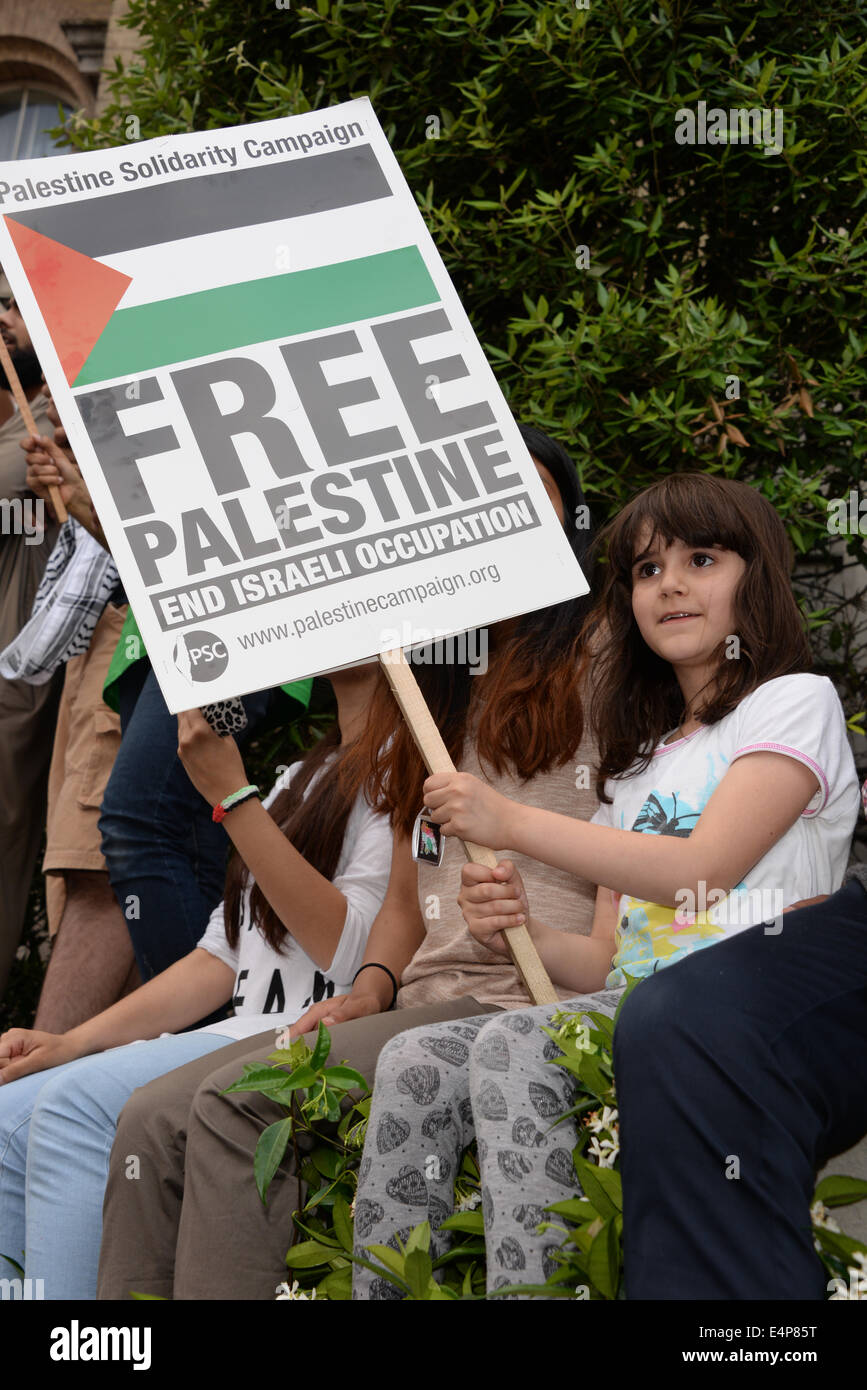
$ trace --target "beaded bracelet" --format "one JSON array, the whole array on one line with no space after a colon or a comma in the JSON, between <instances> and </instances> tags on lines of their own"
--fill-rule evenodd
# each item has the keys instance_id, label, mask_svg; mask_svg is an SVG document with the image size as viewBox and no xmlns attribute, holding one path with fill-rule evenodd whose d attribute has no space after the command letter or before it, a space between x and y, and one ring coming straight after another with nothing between
<instances>
[{"instance_id":1,"label":"beaded bracelet","mask_svg":"<svg viewBox=\"0 0 867 1390\"><path fill-rule=\"evenodd\" d=\"M229 811L243 802L260 795L258 786L248 784L225 798L213 808L212 819L215 823L221 822Z\"/></svg>"}]
</instances>

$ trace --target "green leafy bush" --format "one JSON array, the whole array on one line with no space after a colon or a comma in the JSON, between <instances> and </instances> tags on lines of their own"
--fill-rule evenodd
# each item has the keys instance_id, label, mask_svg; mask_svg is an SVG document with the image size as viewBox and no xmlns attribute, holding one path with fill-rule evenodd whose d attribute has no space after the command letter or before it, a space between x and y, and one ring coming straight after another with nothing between
<instances>
[{"instance_id":1,"label":"green leafy bush","mask_svg":"<svg viewBox=\"0 0 867 1390\"><path fill-rule=\"evenodd\" d=\"M81 148L276 117L369 95L516 416L547 428L571 448L600 518L661 472L697 466L757 483L779 509L804 564L805 602L816 618L816 649L852 715L862 710L865 637L852 603L863 590L867 518L829 552L828 499L859 497L864 465L867 149L867 19L858 5L823 14L779 0L722 0L716 4L599 0L581 9L568 0L450 0L438 5L400 0L320 0L283 9L245 0L131 0L128 20L143 36L140 57L114 76L112 101L97 118L70 121L68 139ZM702 102L718 108L767 108L783 115L783 150L772 155L756 144L687 145L676 141L677 112Z\"/></svg>"}]
</instances>

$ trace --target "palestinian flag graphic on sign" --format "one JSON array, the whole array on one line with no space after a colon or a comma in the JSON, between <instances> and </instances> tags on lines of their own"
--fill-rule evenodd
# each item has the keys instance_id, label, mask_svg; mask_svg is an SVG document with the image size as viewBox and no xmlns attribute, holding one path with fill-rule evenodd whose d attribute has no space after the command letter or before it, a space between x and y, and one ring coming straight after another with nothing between
<instances>
[{"instance_id":1,"label":"palestinian flag graphic on sign","mask_svg":"<svg viewBox=\"0 0 867 1390\"><path fill-rule=\"evenodd\" d=\"M419 645L572 598L588 587L515 421L367 97L320 110L227 129L185 133L107 149L0 164L0 253L170 711L185 709L204 692L214 701L369 660L384 651Z\"/></svg>"},{"instance_id":2,"label":"palestinian flag graphic on sign","mask_svg":"<svg viewBox=\"0 0 867 1390\"><path fill-rule=\"evenodd\" d=\"M280 163L202 173L156 185L137 180L135 187L88 200L5 213L3 217L58 353L68 383L73 389L248 345L438 302L439 296L417 246L412 245L305 269L292 269L291 221L345 212L344 249L352 244L352 215L363 206L392 196L384 173L370 144L335 145L326 152ZM242 253L234 233L254 226L266 230L261 261L251 267L248 242ZM166 293L166 256L169 245L175 262L172 293ZM281 223L287 240L275 248L274 225ZM184 281L196 286L183 293Z\"/></svg>"}]
</instances>

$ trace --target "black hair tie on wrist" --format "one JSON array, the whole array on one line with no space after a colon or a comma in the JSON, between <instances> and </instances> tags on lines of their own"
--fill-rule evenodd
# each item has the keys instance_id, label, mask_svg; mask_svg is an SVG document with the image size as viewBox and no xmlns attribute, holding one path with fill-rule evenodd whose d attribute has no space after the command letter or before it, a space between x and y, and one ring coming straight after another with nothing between
<instances>
[{"instance_id":1,"label":"black hair tie on wrist","mask_svg":"<svg viewBox=\"0 0 867 1390\"><path fill-rule=\"evenodd\" d=\"M354 984L360 974L365 970L371 968L377 968L385 972L391 981L393 992L392 999L388 1007L389 1012L394 1008L398 991L398 985L395 977L389 968L380 963L374 962L370 962L361 966L353 978L352 984Z\"/></svg>"}]
</instances>

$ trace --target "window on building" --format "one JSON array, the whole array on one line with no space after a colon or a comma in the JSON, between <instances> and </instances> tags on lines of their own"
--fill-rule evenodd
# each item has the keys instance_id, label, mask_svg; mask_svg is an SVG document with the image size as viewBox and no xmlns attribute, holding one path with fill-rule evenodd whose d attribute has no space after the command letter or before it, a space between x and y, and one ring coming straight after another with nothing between
<instances>
[{"instance_id":1,"label":"window on building","mask_svg":"<svg viewBox=\"0 0 867 1390\"><path fill-rule=\"evenodd\" d=\"M47 131L58 124L58 99L49 93L35 89L26 89L12 93L0 94L0 160L33 158L58 152ZM61 103L65 115L72 109Z\"/></svg>"}]
</instances>

